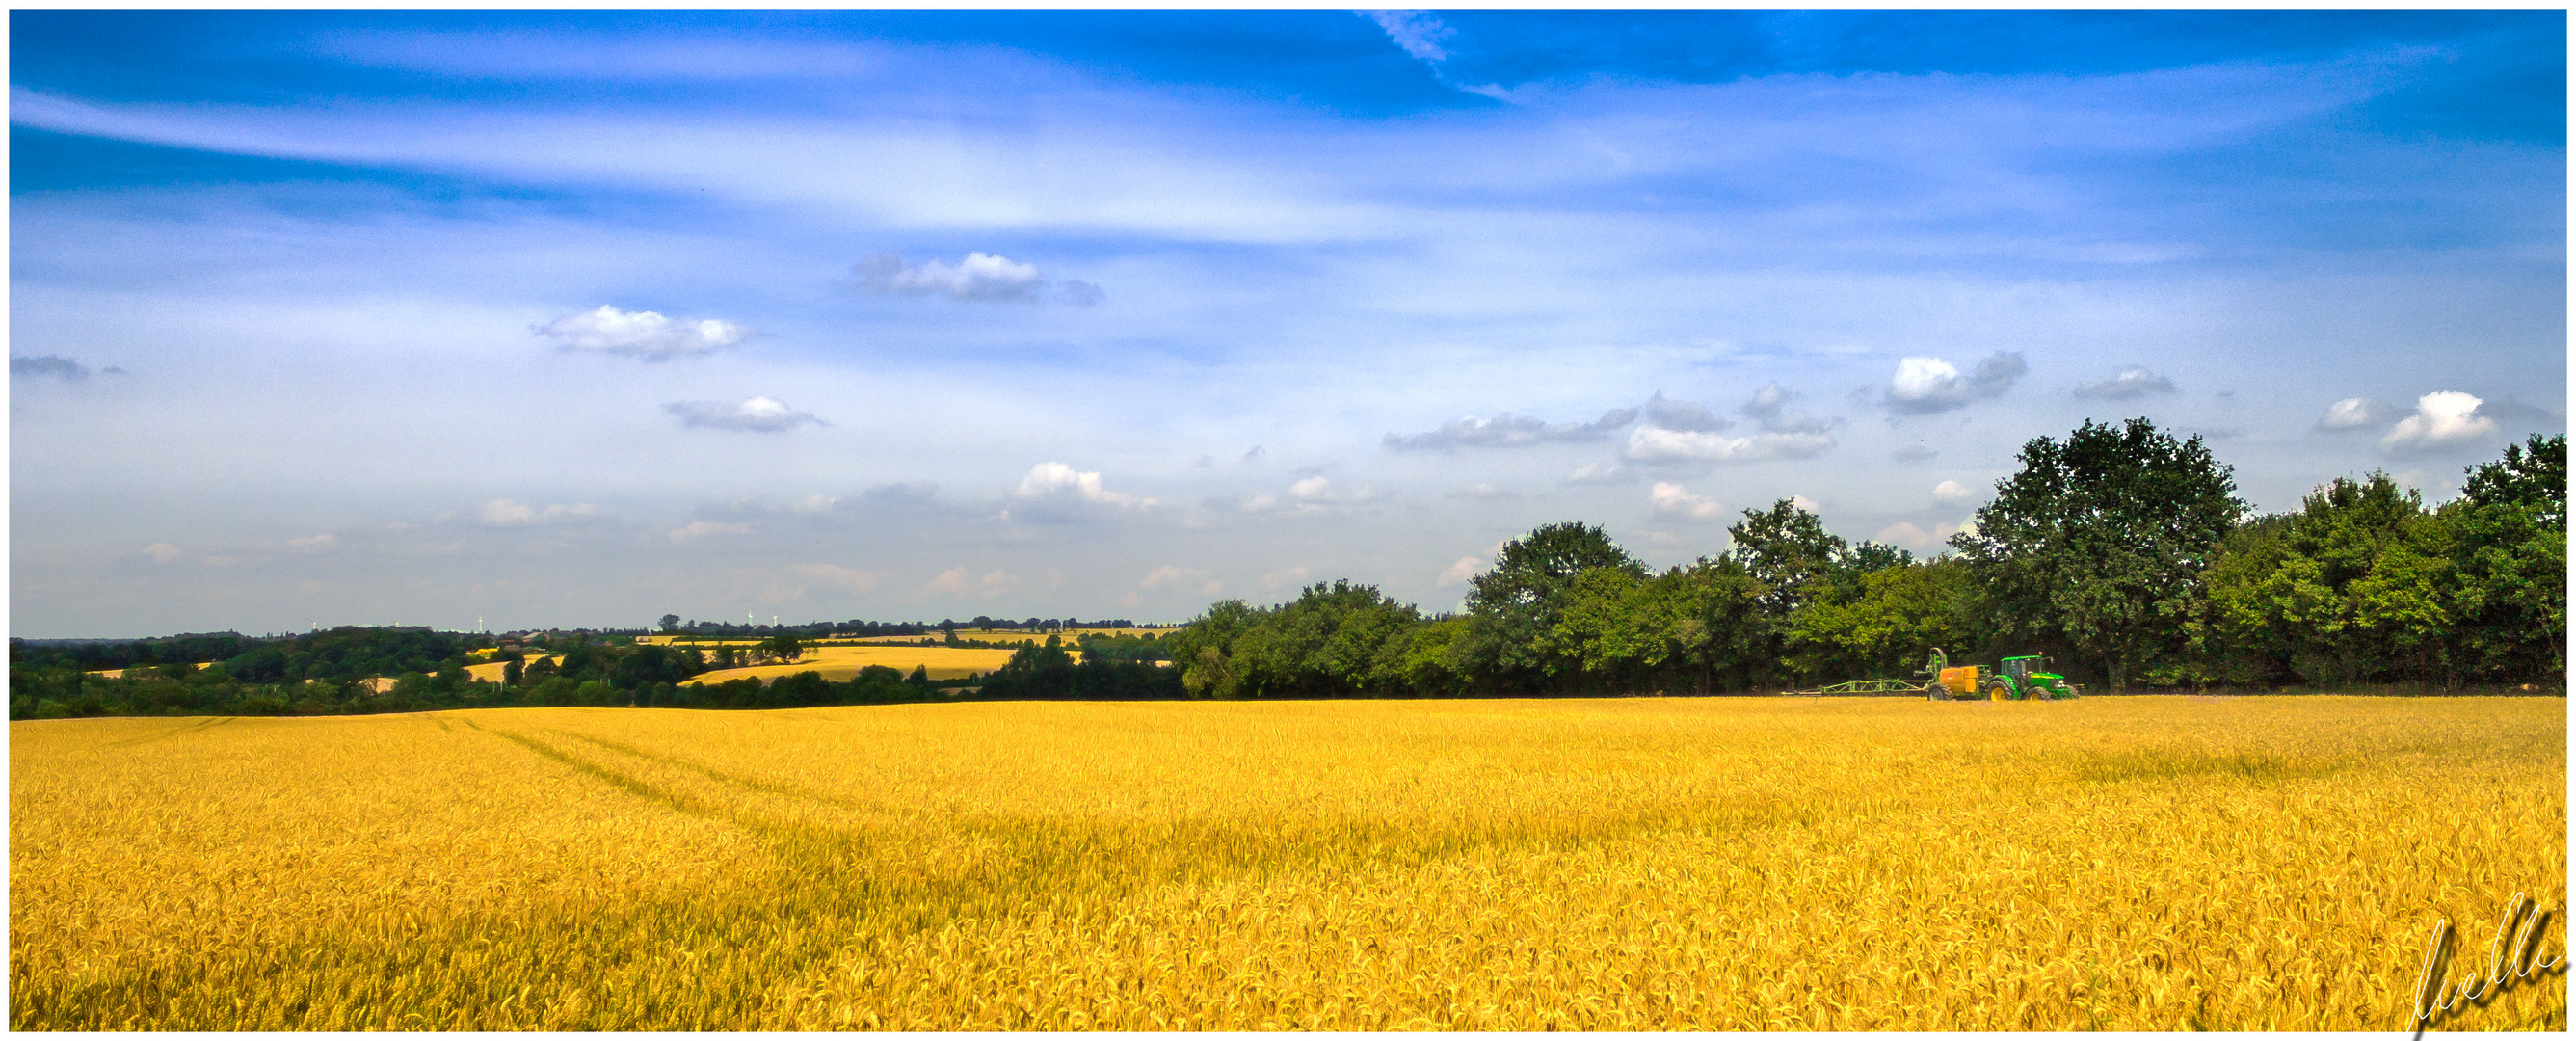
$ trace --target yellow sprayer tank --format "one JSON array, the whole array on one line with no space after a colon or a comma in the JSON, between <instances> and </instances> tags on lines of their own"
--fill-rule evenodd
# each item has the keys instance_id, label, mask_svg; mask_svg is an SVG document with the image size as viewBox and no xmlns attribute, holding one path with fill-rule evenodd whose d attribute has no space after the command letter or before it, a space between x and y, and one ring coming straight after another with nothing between
<instances>
[{"instance_id":1,"label":"yellow sprayer tank","mask_svg":"<svg viewBox=\"0 0 2576 1041\"><path fill-rule=\"evenodd\" d=\"M1980 681L1980 666L1967 666L1942 669L1939 673L1939 683L1945 689L1955 694L1972 696L1977 693Z\"/></svg>"}]
</instances>

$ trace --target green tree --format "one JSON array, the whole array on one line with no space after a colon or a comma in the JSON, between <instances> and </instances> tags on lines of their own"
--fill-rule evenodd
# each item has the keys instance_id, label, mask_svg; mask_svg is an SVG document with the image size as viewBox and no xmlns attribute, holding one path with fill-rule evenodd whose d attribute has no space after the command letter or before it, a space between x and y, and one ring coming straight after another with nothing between
<instances>
[{"instance_id":1,"label":"green tree","mask_svg":"<svg viewBox=\"0 0 2576 1041\"><path fill-rule=\"evenodd\" d=\"M1996 498L1976 513L1974 528L1949 540L1967 561L1989 613L1984 621L2005 638L2060 642L2102 669L2112 688L2122 689L2135 671L2183 648L2187 625L2201 614L2202 576L2219 542L2244 514L2229 468L2215 461L2198 435L2179 441L2141 417L2118 427L2087 421L2062 443L2043 436L2024 445L2021 471L1998 483Z\"/></svg>"},{"instance_id":2,"label":"green tree","mask_svg":"<svg viewBox=\"0 0 2576 1041\"><path fill-rule=\"evenodd\" d=\"M1455 652L1479 679L1509 690L1538 691L1555 685L1560 677L1581 673L1581 658L1568 654L1555 632L1575 581L1588 570L1611 569L1635 579L1644 577L1645 568L1597 527L1572 522L1546 525L1506 544L1492 569L1472 578L1467 602L1470 624Z\"/></svg>"},{"instance_id":3,"label":"green tree","mask_svg":"<svg viewBox=\"0 0 2576 1041\"><path fill-rule=\"evenodd\" d=\"M2568 487L2565 434L2545 438L2533 434L2524 445L2508 445L2502 459L2470 469L2462 498L2444 506L2440 514L2454 529L2452 566L2457 580L2455 629L2462 664L2487 678L2508 681L2547 678L2563 682L2565 674Z\"/></svg>"}]
</instances>

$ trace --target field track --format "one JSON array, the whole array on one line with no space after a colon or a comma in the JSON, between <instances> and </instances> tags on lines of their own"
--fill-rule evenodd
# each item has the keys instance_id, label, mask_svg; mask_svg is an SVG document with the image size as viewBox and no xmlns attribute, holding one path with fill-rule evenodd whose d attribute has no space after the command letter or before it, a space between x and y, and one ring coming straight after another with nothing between
<instances>
[{"instance_id":1,"label":"field track","mask_svg":"<svg viewBox=\"0 0 2576 1041\"><path fill-rule=\"evenodd\" d=\"M742 712L563 708L472 710L381 717L110 719L11 723L11 1025L17 1029L1140 1028L2403 1029L2427 932L2448 915L2473 962L2516 889L2564 909L2566 703L2561 699L2100 698L2055 704L1746 699L1241 703L974 703ZM2564 975L2526 981L2443 1028L2566 1027Z\"/></svg>"}]
</instances>

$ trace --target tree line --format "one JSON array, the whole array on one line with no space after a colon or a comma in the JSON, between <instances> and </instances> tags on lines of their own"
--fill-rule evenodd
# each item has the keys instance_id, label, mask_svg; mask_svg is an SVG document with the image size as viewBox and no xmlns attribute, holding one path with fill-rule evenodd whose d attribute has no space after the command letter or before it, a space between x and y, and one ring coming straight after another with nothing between
<instances>
[{"instance_id":1,"label":"tree line","mask_svg":"<svg viewBox=\"0 0 2576 1041\"><path fill-rule=\"evenodd\" d=\"M1930 560L1872 541L1849 542L1828 532L1817 515L1787 500L1742 514L1725 552L1655 572L1590 524L1552 523L1506 544L1492 568L1472 578L1463 614L1426 615L1364 583L1318 583L1283 605L1222 601L1164 641L1189 698L1540 696L1779 691L1852 679L1912 678L1935 646L1961 664L2040 652L2095 689L2535 686L2565 690L2566 437L2535 437L2470 470L2461 498L2432 509L2383 473L2334 479L2290 512L2255 516L2237 496L2232 473L2197 436L2180 440L2138 418L2031 440L1971 525Z\"/></svg>"}]
</instances>

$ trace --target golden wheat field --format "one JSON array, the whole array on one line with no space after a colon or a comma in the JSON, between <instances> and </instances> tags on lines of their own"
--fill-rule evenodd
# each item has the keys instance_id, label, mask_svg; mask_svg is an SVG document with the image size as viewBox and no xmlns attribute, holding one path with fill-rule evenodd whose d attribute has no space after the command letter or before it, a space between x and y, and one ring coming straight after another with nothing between
<instances>
[{"instance_id":1,"label":"golden wheat field","mask_svg":"<svg viewBox=\"0 0 2576 1041\"><path fill-rule=\"evenodd\" d=\"M833 682L847 681L868 666L889 666L908 673L916 667L925 668L932 679L954 679L989 672L1006 664L1015 652L1006 649L909 646L831 645L812 649L792 663L713 670L688 679L683 684L714 684L745 677L758 678L766 682L799 672L814 671Z\"/></svg>"},{"instance_id":2,"label":"golden wheat field","mask_svg":"<svg viewBox=\"0 0 2576 1041\"><path fill-rule=\"evenodd\" d=\"M505 709L357 718L72 720L11 723L10 1006L19 1029L1138 1028L2401 1029L2426 939L2439 915L2460 923L2467 965L2516 891L2566 907L2565 702L2560 699L2094 698L2059 704L1790 699L1232 703L989 703L772 711ZM2565 976L2529 979L2441 1028L2565 1028ZM2567 949L2555 918L2544 949Z\"/></svg>"}]
</instances>

